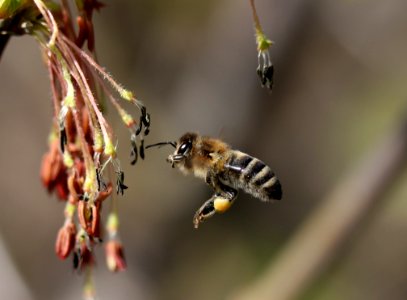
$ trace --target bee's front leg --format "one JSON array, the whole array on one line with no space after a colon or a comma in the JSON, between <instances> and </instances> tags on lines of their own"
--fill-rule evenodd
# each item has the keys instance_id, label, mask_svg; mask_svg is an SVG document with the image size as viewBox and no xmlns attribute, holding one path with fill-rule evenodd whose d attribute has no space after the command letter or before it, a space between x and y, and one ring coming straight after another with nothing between
<instances>
[{"instance_id":1,"label":"bee's front leg","mask_svg":"<svg viewBox=\"0 0 407 300\"><path fill-rule=\"evenodd\" d=\"M237 190L225 186L224 190L222 190L222 193L216 193L199 208L195 214L193 220L194 228L198 228L200 223L207 219L211 217L216 213L222 213L229 209L233 203L237 196Z\"/></svg>"}]
</instances>

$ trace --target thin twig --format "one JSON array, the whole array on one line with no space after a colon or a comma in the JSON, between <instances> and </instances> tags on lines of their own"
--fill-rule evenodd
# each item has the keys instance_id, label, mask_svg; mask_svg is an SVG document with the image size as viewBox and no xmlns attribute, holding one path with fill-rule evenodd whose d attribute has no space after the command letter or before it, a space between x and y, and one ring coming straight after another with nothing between
<instances>
[{"instance_id":1,"label":"thin twig","mask_svg":"<svg viewBox=\"0 0 407 300\"><path fill-rule=\"evenodd\" d=\"M256 30L261 32L263 31L260 22L259 17L258 17L256 8L253 0L248 1L250 2L251 10L252 8L253 19L255 26Z\"/></svg>"},{"instance_id":2,"label":"thin twig","mask_svg":"<svg viewBox=\"0 0 407 300\"><path fill-rule=\"evenodd\" d=\"M407 155L407 127L404 123L402 128L388 136L381 144L365 157L359 166L348 175L322 202L321 206L312 214L287 245L275 262L270 265L258 280L246 288L235 293L229 298L234 300L257 299L271 299L275 300L290 299L296 299L310 286L333 259L352 233L357 225L368 215L367 213L374 203L384 199L383 194L389 188L396 177L400 174Z\"/></svg>"}]
</instances>

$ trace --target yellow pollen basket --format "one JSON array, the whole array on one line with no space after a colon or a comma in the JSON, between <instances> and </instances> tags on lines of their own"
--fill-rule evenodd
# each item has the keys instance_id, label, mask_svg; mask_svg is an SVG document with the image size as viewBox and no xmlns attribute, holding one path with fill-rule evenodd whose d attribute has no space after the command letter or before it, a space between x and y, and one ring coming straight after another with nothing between
<instances>
[{"instance_id":1,"label":"yellow pollen basket","mask_svg":"<svg viewBox=\"0 0 407 300\"><path fill-rule=\"evenodd\" d=\"M229 209L231 205L231 201L230 201L227 199L219 197L216 197L214 201L214 207L216 211L217 212L222 213Z\"/></svg>"}]
</instances>

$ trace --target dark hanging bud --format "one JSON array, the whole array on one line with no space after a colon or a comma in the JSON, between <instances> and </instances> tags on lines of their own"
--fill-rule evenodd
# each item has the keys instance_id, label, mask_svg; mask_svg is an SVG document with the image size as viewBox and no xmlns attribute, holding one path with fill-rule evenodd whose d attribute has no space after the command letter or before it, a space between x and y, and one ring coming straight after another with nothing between
<instances>
[{"instance_id":1,"label":"dark hanging bud","mask_svg":"<svg viewBox=\"0 0 407 300\"><path fill-rule=\"evenodd\" d=\"M131 145L132 149L130 154L131 160L131 165L135 165L138 159L138 151L136 141L136 134L133 134L131 137Z\"/></svg>"},{"instance_id":2,"label":"dark hanging bud","mask_svg":"<svg viewBox=\"0 0 407 300\"><path fill-rule=\"evenodd\" d=\"M140 117L140 120L138 128L136 130L135 134L137 137L140 133L142 129L142 126L143 124L141 120L142 117Z\"/></svg>"},{"instance_id":3,"label":"dark hanging bud","mask_svg":"<svg viewBox=\"0 0 407 300\"><path fill-rule=\"evenodd\" d=\"M140 156L144 161L145 156L144 145L144 140L141 140L140 145Z\"/></svg>"},{"instance_id":4,"label":"dark hanging bud","mask_svg":"<svg viewBox=\"0 0 407 300\"><path fill-rule=\"evenodd\" d=\"M273 85L274 66L272 65L267 65L261 68L260 65L256 70L261 82L262 87L265 87L271 90Z\"/></svg>"},{"instance_id":5,"label":"dark hanging bud","mask_svg":"<svg viewBox=\"0 0 407 300\"><path fill-rule=\"evenodd\" d=\"M117 173L116 188L117 195L121 193L122 195L124 194L124 190L129 188L125 185L124 184L124 172L120 171L115 173Z\"/></svg>"},{"instance_id":6,"label":"dark hanging bud","mask_svg":"<svg viewBox=\"0 0 407 300\"><path fill-rule=\"evenodd\" d=\"M76 271L79 268L81 259L80 249L79 249L73 253L73 267Z\"/></svg>"},{"instance_id":7,"label":"dark hanging bud","mask_svg":"<svg viewBox=\"0 0 407 300\"><path fill-rule=\"evenodd\" d=\"M141 114L143 118L146 114L146 108L147 107L143 106L141 108Z\"/></svg>"},{"instance_id":8,"label":"dark hanging bud","mask_svg":"<svg viewBox=\"0 0 407 300\"><path fill-rule=\"evenodd\" d=\"M103 191L107 189L107 186L104 180L103 181L103 177L101 173L100 174L100 169L96 169L96 175L98 186L98 192Z\"/></svg>"},{"instance_id":9,"label":"dark hanging bud","mask_svg":"<svg viewBox=\"0 0 407 300\"><path fill-rule=\"evenodd\" d=\"M62 153L66 152L65 151L65 144L66 146L68 141L65 127L61 127L63 128L60 128L60 148Z\"/></svg>"},{"instance_id":10,"label":"dark hanging bud","mask_svg":"<svg viewBox=\"0 0 407 300\"><path fill-rule=\"evenodd\" d=\"M149 127L151 122L150 114L148 113L146 113L144 117L143 115L141 121L143 123L145 127L144 134L144 135L148 135L149 131Z\"/></svg>"}]
</instances>

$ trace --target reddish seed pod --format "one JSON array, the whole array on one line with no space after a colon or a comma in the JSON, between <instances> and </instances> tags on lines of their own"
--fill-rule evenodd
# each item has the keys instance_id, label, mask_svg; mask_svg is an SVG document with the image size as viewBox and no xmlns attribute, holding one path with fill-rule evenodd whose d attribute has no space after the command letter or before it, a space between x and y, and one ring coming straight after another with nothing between
<instances>
[{"instance_id":1,"label":"reddish seed pod","mask_svg":"<svg viewBox=\"0 0 407 300\"><path fill-rule=\"evenodd\" d=\"M82 228L86 231L89 236L95 238L100 238L100 223L101 217L100 213L101 209L101 202L97 201L97 202L93 204L89 204L88 202L82 200L78 202L78 218Z\"/></svg>"},{"instance_id":2,"label":"reddish seed pod","mask_svg":"<svg viewBox=\"0 0 407 300\"><path fill-rule=\"evenodd\" d=\"M64 168L63 164L63 160L59 150L58 140L54 140L50 145L49 150L43 157L41 168L41 172L40 173L43 184L47 187L50 192L55 185L55 181L61 172Z\"/></svg>"},{"instance_id":3,"label":"reddish seed pod","mask_svg":"<svg viewBox=\"0 0 407 300\"><path fill-rule=\"evenodd\" d=\"M41 167L41 171L40 173L42 182L49 192L56 190L58 197L63 200L66 200L69 193L67 186L67 179L66 168L63 162L63 158L60 152L58 140L54 140L50 145L48 153L44 155Z\"/></svg>"},{"instance_id":4,"label":"reddish seed pod","mask_svg":"<svg viewBox=\"0 0 407 300\"><path fill-rule=\"evenodd\" d=\"M65 225L58 231L55 247L55 249L57 256L61 259L65 259L67 258L74 247L75 243L76 228L74 224L73 223L69 223Z\"/></svg>"}]
</instances>

